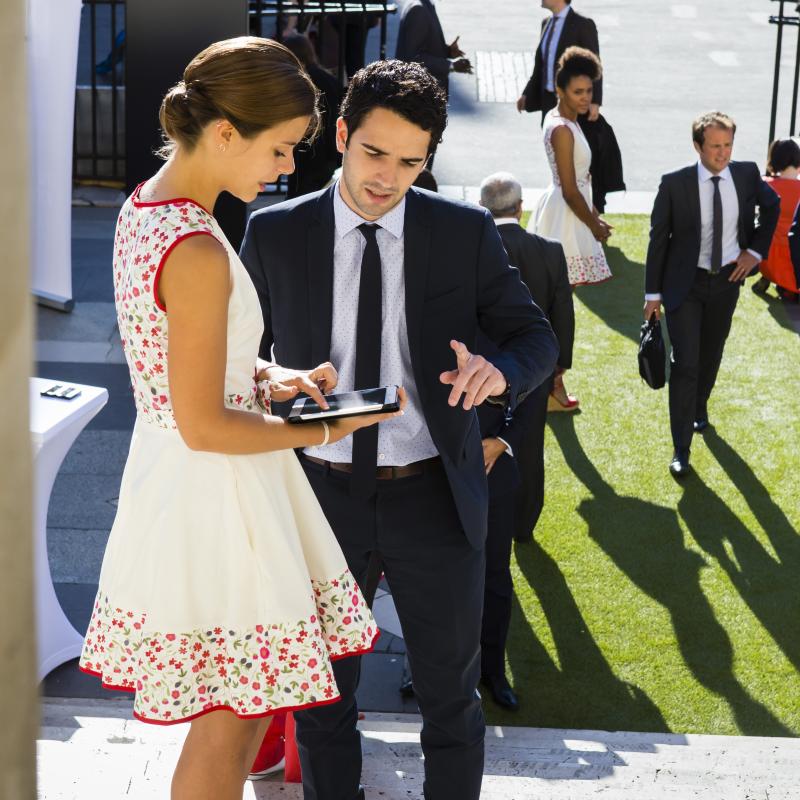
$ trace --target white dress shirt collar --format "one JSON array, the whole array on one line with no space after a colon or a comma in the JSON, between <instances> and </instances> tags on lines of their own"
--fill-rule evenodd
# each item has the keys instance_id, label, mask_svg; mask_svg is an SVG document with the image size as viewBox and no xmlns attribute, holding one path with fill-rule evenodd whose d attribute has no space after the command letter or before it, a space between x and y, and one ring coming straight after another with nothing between
<instances>
[{"instance_id":1,"label":"white dress shirt collar","mask_svg":"<svg viewBox=\"0 0 800 800\"><path fill-rule=\"evenodd\" d=\"M347 235L354 229L368 221L359 215L350 208L341 196L340 182L338 180L334 188L334 219L337 238L341 239ZM391 234L396 239L403 237L406 199L405 195L398 204L372 223L379 226Z\"/></svg>"},{"instance_id":2,"label":"white dress shirt collar","mask_svg":"<svg viewBox=\"0 0 800 800\"><path fill-rule=\"evenodd\" d=\"M698 178L700 182L705 182L716 176L702 164L699 160L697 164L698 174ZM717 175L723 180L732 180L732 176L728 165Z\"/></svg>"},{"instance_id":3,"label":"white dress shirt collar","mask_svg":"<svg viewBox=\"0 0 800 800\"><path fill-rule=\"evenodd\" d=\"M516 217L504 217L502 218L494 218L494 223L498 226L502 225L515 224L519 225L520 224Z\"/></svg>"}]
</instances>

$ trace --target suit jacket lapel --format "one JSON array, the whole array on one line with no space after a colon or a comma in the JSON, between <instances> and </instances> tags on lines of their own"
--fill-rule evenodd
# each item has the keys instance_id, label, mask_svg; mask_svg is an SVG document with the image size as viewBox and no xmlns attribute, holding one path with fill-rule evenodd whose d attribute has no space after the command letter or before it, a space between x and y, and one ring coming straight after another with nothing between
<instances>
[{"instance_id":1,"label":"suit jacket lapel","mask_svg":"<svg viewBox=\"0 0 800 800\"><path fill-rule=\"evenodd\" d=\"M686 168L685 177L685 186L688 211L694 221L699 240L701 229L701 219L699 189L699 183L697 167L694 165Z\"/></svg>"},{"instance_id":2,"label":"suit jacket lapel","mask_svg":"<svg viewBox=\"0 0 800 800\"><path fill-rule=\"evenodd\" d=\"M425 385L421 368L422 356L422 326L425 292L429 267L430 229L425 218L426 199L411 189L406 196L406 206L404 224L404 274L406 321L410 355L415 382L421 398L424 403L424 389Z\"/></svg>"},{"instance_id":3,"label":"suit jacket lapel","mask_svg":"<svg viewBox=\"0 0 800 800\"><path fill-rule=\"evenodd\" d=\"M333 196L334 186L318 198L314 217L308 229L307 252L307 272L312 366L329 360L331 336L333 293L333 254L335 235L335 224L333 210Z\"/></svg>"},{"instance_id":4,"label":"suit jacket lapel","mask_svg":"<svg viewBox=\"0 0 800 800\"><path fill-rule=\"evenodd\" d=\"M739 168L739 164L735 162L730 162L729 167L737 195L738 203L738 209L737 232L739 242L744 241L743 232L743 208L746 195L744 183L744 176Z\"/></svg>"}]
</instances>

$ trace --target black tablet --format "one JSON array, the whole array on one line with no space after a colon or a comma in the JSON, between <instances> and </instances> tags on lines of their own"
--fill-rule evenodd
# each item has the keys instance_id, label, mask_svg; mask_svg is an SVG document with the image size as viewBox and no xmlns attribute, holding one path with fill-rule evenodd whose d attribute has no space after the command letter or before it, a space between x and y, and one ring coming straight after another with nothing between
<instances>
[{"instance_id":1,"label":"black tablet","mask_svg":"<svg viewBox=\"0 0 800 800\"><path fill-rule=\"evenodd\" d=\"M312 399L308 397L297 399L294 403L288 418L289 423L301 423L348 417L364 414L387 413L399 410L398 386L384 387L325 396L329 406L328 410L323 409Z\"/></svg>"}]
</instances>

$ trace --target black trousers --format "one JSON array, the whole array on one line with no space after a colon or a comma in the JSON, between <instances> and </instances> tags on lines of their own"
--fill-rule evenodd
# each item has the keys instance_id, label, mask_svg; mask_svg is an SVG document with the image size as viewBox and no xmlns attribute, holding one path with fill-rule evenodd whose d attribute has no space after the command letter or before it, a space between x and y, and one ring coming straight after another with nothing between
<instances>
[{"instance_id":1,"label":"black trousers","mask_svg":"<svg viewBox=\"0 0 800 800\"><path fill-rule=\"evenodd\" d=\"M354 578L363 586L373 554L378 554L396 606L414 678L415 691L423 719L421 742L425 760L425 800L479 800L483 769L485 728L477 686L480 676L480 633L486 553L471 547L464 534L443 467L437 461L421 475L395 480L378 480L376 495L366 501L350 497L349 476L303 459L303 465L320 504L337 537ZM358 797L361 772L360 736L356 728L358 714L355 693L359 678L360 657L352 657L334 661L334 675L342 698L336 703L296 713L297 741L302 770L305 800L354 800Z\"/></svg>"},{"instance_id":2,"label":"black trousers","mask_svg":"<svg viewBox=\"0 0 800 800\"><path fill-rule=\"evenodd\" d=\"M514 505L514 537L519 541L528 541L537 523L543 507L544 499L545 470L544 461L544 443L548 398L553 386L552 377L533 391L533 396L525 401L533 404L522 445L515 454L521 479L521 487L517 490Z\"/></svg>"},{"instance_id":3,"label":"black trousers","mask_svg":"<svg viewBox=\"0 0 800 800\"><path fill-rule=\"evenodd\" d=\"M692 440L694 419L707 418L707 404L715 383L742 283L728 281L734 265L727 265L716 275L711 275L707 270L697 269L692 288L683 303L672 311L666 311L666 321L672 347L669 386L669 405L672 440L675 448L689 448Z\"/></svg>"},{"instance_id":4,"label":"black trousers","mask_svg":"<svg viewBox=\"0 0 800 800\"><path fill-rule=\"evenodd\" d=\"M507 492L490 499L486 551L486 572L481 639L481 674L488 677L501 677L505 671L505 652L512 607L513 585L510 568L510 562L514 523L514 492Z\"/></svg>"}]
</instances>

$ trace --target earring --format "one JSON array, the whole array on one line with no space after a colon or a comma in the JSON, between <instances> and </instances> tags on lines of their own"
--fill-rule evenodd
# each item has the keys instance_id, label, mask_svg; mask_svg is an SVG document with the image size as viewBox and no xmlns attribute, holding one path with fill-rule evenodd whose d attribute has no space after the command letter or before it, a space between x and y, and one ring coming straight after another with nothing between
<instances>
[{"instance_id":1,"label":"earring","mask_svg":"<svg viewBox=\"0 0 800 800\"><path fill-rule=\"evenodd\" d=\"M223 144L219 144L218 147L219 151L224 153L226 150L226 146Z\"/></svg>"}]
</instances>

